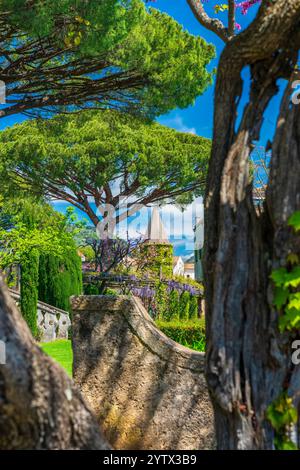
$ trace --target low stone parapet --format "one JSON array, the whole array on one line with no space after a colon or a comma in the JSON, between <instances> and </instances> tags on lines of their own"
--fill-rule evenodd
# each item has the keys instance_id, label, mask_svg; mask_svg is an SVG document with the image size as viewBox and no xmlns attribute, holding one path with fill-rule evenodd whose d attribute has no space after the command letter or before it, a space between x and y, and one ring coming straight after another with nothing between
<instances>
[{"instance_id":1,"label":"low stone parapet","mask_svg":"<svg viewBox=\"0 0 300 470\"><path fill-rule=\"evenodd\" d=\"M193 449L210 449L214 447L213 413L204 376L204 354L186 348L174 342L159 331L139 300L133 297L121 296L80 296L72 298L73 320L73 331L72 336L74 359L73 369L75 382L79 387L86 401L95 413L103 430L112 446L118 449Z\"/></svg>"}]
</instances>

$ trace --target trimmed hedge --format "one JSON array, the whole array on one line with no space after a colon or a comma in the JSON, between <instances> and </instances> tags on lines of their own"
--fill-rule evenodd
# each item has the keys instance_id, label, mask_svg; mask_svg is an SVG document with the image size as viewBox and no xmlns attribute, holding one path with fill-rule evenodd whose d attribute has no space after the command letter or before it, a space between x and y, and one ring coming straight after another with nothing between
<instances>
[{"instance_id":1,"label":"trimmed hedge","mask_svg":"<svg viewBox=\"0 0 300 470\"><path fill-rule=\"evenodd\" d=\"M27 259L22 262L21 269L20 304L20 308L23 316L32 333L33 337L37 338L38 333L37 322L37 311L38 293L39 271L39 255L38 250L34 249L28 254Z\"/></svg>"},{"instance_id":2,"label":"trimmed hedge","mask_svg":"<svg viewBox=\"0 0 300 470\"><path fill-rule=\"evenodd\" d=\"M189 319L192 320L197 320L198 316L198 299L196 296L192 296L190 297L189 306Z\"/></svg>"},{"instance_id":3,"label":"trimmed hedge","mask_svg":"<svg viewBox=\"0 0 300 470\"><path fill-rule=\"evenodd\" d=\"M51 305L69 312L70 308L69 298L73 295L80 295L82 292L82 273L81 260L75 249L67 251L62 259L52 255L40 255L39 274L39 299Z\"/></svg>"},{"instance_id":4,"label":"trimmed hedge","mask_svg":"<svg viewBox=\"0 0 300 470\"><path fill-rule=\"evenodd\" d=\"M179 320L180 316L180 295L178 291L176 290L172 290L169 295L169 315L170 319L177 320Z\"/></svg>"},{"instance_id":5,"label":"trimmed hedge","mask_svg":"<svg viewBox=\"0 0 300 470\"><path fill-rule=\"evenodd\" d=\"M200 351L205 351L205 325L204 320L188 321L183 322L179 320L180 321L169 321L157 320L156 323L157 327L167 336L176 342L184 346Z\"/></svg>"},{"instance_id":6,"label":"trimmed hedge","mask_svg":"<svg viewBox=\"0 0 300 470\"><path fill-rule=\"evenodd\" d=\"M190 296L189 292L186 291L181 294L179 303L179 307L180 319L184 321L186 321L189 319L190 303Z\"/></svg>"}]
</instances>

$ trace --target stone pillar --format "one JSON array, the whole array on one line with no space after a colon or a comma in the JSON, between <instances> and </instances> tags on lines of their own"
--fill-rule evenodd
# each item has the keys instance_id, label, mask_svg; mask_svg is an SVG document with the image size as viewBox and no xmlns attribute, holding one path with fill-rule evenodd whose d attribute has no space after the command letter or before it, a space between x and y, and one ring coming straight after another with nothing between
<instances>
[{"instance_id":1,"label":"stone pillar","mask_svg":"<svg viewBox=\"0 0 300 470\"><path fill-rule=\"evenodd\" d=\"M214 447L213 415L204 375L204 355L183 347L169 339L159 331L138 299L125 296L81 296L72 298L73 320L73 333L72 338L74 358L73 372L75 382L79 387L86 401L94 412L109 442L117 449L175 449L210 449Z\"/></svg>"}]
</instances>

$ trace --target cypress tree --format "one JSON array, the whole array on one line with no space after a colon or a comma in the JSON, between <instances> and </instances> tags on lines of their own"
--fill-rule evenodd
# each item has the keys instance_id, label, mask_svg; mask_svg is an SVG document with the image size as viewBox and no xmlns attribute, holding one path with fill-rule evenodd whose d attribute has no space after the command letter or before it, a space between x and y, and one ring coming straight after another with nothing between
<instances>
[{"instance_id":1,"label":"cypress tree","mask_svg":"<svg viewBox=\"0 0 300 470\"><path fill-rule=\"evenodd\" d=\"M196 320L198 317L198 300L197 296L193 295L190 295L189 315L189 318L192 320Z\"/></svg>"},{"instance_id":2,"label":"cypress tree","mask_svg":"<svg viewBox=\"0 0 300 470\"><path fill-rule=\"evenodd\" d=\"M179 320L180 314L179 301L180 303L180 296L178 290L175 289L171 291L169 297L169 310L170 320Z\"/></svg>"},{"instance_id":3,"label":"cypress tree","mask_svg":"<svg viewBox=\"0 0 300 470\"><path fill-rule=\"evenodd\" d=\"M180 299L180 319L185 321L189 319L190 298L190 296L189 292L185 291L181 294Z\"/></svg>"},{"instance_id":4,"label":"cypress tree","mask_svg":"<svg viewBox=\"0 0 300 470\"><path fill-rule=\"evenodd\" d=\"M37 250L33 249L23 261L21 265L21 299L20 306L22 314L26 321L34 337L37 337L38 330L37 325L37 313L38 291L39 263L39 254Z\"/></svg>"},{"instance_id":5,"label":"cypress tree","mask_svg":"<svg viewBox=\"0 0 300 470\"><path fill-rule=\"evenodd\" d=\"M55 307L68 311L70 310L69 298L73 295L77 295L82 293L82 270L80 257L77 254L75 246L74 249L67 250L61 258L53 255L42 255L41 260L39 274L40 281L39 284L39 299Z\"/></svg>"}]
</instances>

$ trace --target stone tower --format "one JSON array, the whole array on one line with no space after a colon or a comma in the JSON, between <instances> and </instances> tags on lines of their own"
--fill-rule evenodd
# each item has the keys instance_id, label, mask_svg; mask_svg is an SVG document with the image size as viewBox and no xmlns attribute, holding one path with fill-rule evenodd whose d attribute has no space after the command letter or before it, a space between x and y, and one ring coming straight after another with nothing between
<instances>
[{"instance_id":1,"label":"stone tower","mask_svg":"<svg viewBox=\"0 0 300 470\"><path fill-rule=\"evenodd\" d=\"M157 205L152 209L152 213L148 225L147 230L144 236L144 240L141 249L142 256L145 256L146 261L145 264L145 271L157 278L157 277L164 278L171 278L173 273L173 246L170 242L160 216Z\"/></svg>"}]
</instances>

